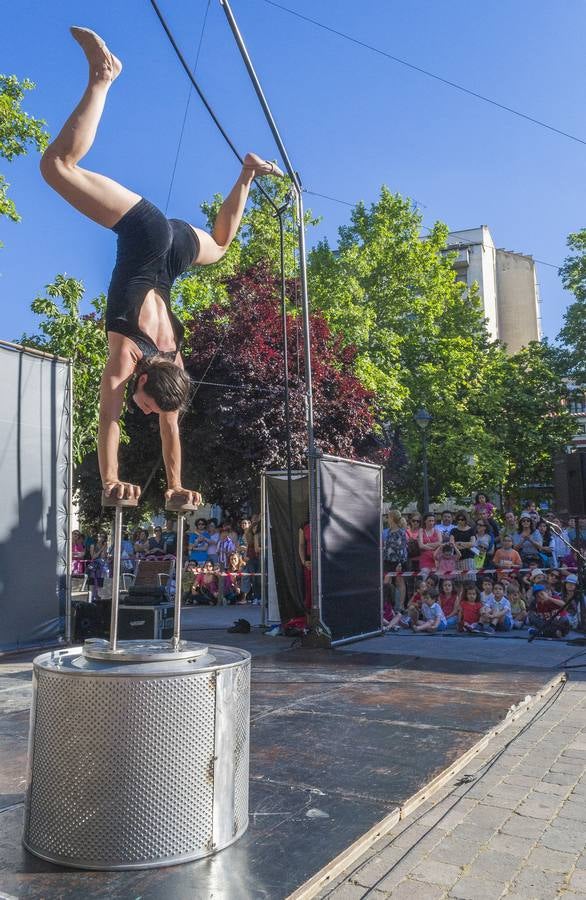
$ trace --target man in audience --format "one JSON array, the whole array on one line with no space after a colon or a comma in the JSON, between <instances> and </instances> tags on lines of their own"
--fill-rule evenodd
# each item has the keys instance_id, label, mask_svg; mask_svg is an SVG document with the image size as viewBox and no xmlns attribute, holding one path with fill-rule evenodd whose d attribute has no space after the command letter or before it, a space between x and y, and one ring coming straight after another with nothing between
<instances>
[{"instance_id":1,"label":"man in audience","mask_svg":"<svg viewBox=\"0 0 586 900\"><path fill-rule=\"evenodd\" d=\"M444 540L448 540L451 533L454 527L453 514L451 511L446 509L441 514L441 519L440 523L436 525L437 530L441 533Z\"/></svg>"},{"instance_id":2,"label":"man in audience","mask_svg":"<svg viewBox=\"0 0 586 900\"><path fill-rule=\"evenodd\" d=\"M177 534L174 525L173 519L166 519L165 528L162 533L162 537L165 548L165 553L169 555L175 555L177 547Z\"/></svg>"}]
</instances>

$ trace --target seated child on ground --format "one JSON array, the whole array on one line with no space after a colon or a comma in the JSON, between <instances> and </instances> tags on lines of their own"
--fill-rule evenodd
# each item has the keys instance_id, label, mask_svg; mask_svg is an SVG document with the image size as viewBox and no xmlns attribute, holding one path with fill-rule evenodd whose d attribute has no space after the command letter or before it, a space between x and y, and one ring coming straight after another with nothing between
<instances>
[{"instance_id":1,"label":"seated child on ground","mask_svg":"<svg viewBox=\"0 0 586 900\"><path fill-rule=\"evenodd\" d=\"M479 620L480 624L486 630L494 630L507 631L511 630L513 626L513 622L510 603L505 594L503 583L497 582L493 587L493 602L490 604L485 604L481 611Z\"/></svg>"},{"instance_id":2,"label":"seated child on ground","mask_svg":"<svg viewBox=\"0 0 586 900\"><path fill-rule=\"evenodd\" d=\"M447 628L447 622L441 607L437 600L437 594L430 591L424 591L422 598L421 610L424 621L419 624L412 624L411 627L414 632L422 632L431 633L443 631Z\"/></svg>"},{"instance_id":3,"label":"seated child on ground","mask_svg":"<svg viewBox=\"0 0 586 900\"><path fill-rule=\"evenodd\" d=\"M565 637L571 628L566 611L563 609L564 603L560 598L552 596L544 585L538 584L533 587L534 602L529 612L529 622L532 627L531 632L538 630L546 637Z\"/></svg>"},{"instance_id":4,"label":"seated child on ground","mask_svg":"<svg viewBox=\"0 0 586 900\"><path fill-rule=\"evenodd\" d=\"M446 618L448 628L457 626L459 620L460 606L460 597L453 580L449 578L444 578L439 598L439 603Z\"/></svg>"},{"instance_id":5,"label":"seated child on ground","mask_svg":"<svg viewBox=\"0 0 586 900\"><path fill-rule=\"evenodd\" d=\"M460 606L460 615L458 629L460 631L474 631L478 629L479 618L482 605L480 598L480 593L475 585L469 585L465 587Z\"/></svg>"},{"instance_id":6,"label":"seated child on ground","mask_svg":"<svg viewBox=\"0 0 586 900\"><path fill-rule=\"evenodd\" d=\"M527 618L527 609L526 604L521 594L518 582L513 579L508 586L507 591L507 595L511 606L512 624L513 629L520 629L525 626Z\"/></svg>"}]
</instances>

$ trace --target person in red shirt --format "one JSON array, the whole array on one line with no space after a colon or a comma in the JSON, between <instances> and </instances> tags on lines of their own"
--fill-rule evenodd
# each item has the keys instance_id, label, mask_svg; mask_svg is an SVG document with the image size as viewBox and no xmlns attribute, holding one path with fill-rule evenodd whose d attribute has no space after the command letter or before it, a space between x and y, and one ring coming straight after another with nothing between
<instances>
[{"instance_id":1,"label":"person in red shirt","mask_svg":"<svg viewBox=\"0 0 586 900\"><path fill-rule=\"evenodd\" d=\"M460 595L456 588L452 579L444 578L442 582L441 590L438 601L446 618L448 628L454 627L458 624L460 615Z\"/></svg>"},{"instance_id":2,"label":"person in red shirt","mask_svg":"<svg viewBox=\"0 0 586 900\"><path fill-rule=\"evenodd\" d=\"M570 629L570 623L568 619L567 612L564 608L564 601L558 596L553 595L543 584L537 584L532 587L533 601L533 607L529 613L529 622L531 626L529 630L530 635L539 632L545 637L552 637L561 638L566 636Z\"/></svg>"},{"instance_id":3,"label":"person in red shirt","mask_svg":"<svg viewBox=\"0 0 586 900\"><path fill-rule=\"evenodd\" d=\"M470 585L465 588L463 597L461 601L458 630L472 632L478 630L479 621L482 604L478 588L474 585Z\"/></svg>"}]
</instances>

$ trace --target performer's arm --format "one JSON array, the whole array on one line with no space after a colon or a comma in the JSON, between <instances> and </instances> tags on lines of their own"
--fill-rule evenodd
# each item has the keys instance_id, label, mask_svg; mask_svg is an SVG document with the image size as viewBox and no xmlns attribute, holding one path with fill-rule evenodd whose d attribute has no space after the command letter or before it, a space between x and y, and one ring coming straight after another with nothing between
<instances>
[{"instance_id":1,"label":"performer's arm","mask_svg":"<svg viewBox=\"0 0 586 900\"><path fill-rule=\"evenodd\" d=\"M139 497L140 487L119 481L118 464L118 452L120 436L119 420L123 407L126 385L135 370L136 359L131 350L120 340L118 335L110 335L110 355L101 379L98 439L98 456L100 473L104 490L107 494L111 493L119 498L128 497Z\"/></svg>"},{"instance_id":2,"label":"performer's arm","mask_svg":"<svg viewBox=\"0 0 586 900\"><path fill-rule=\"evenodd\" d=\"M201 506L201 495L197 492L188 490L182 487L181 480L181 445L179 427L179 414L177 410L172 412L163 412L159 414L159 424L161 437L163 457L166 472L168 489L165 495L167 500L180 497L185 503L193 503Z\"/></svg>"}]
</instances>

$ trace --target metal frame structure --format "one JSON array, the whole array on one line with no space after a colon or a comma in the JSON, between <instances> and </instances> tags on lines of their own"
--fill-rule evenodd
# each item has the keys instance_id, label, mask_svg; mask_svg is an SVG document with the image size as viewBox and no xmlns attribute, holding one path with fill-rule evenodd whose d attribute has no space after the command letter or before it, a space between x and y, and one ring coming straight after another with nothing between
<instances>
[{"instance_id":1,"label":"metal frame structure","mask_svg":"<svg viewBox=\"0 0 586 900\"><path fill-rule=\"evenodd\" d=\"M256 72L228 0L219 0L239 50L266 119L292 183L296 199L302 315L303 323L306 413L308 448L307 447L309 487L309 517L313 559L319 556L317 498L318 494L317 473L317 457L314 432L312 379L309 312L306 258L305 230L301 180L293 166ZM320 623L320 611L315 599L319 594L318 572L312 567L312 625L316 628Z\"/></svg>"},{"instance_id":2,"label":"metal frame structure","mask_svg":"<svg viewBox=\"0 0 586 900\"><path fill-rule=\"evenodd\" d=\"M332 647L375 636L382 633L382 625L384 594L383 585L382 526L383 492L382 466L368 462L324 454L316 457L316 500L317 526L315 540L312 535L312 573L316 573L312 581L312 609L317 608L320 622L327 626L322 617L322 594L321 519L319 513L319 502L321 485L320 472L320 461L338 462L368 468L380 470L379 541L380 550L379 561L380 608L381 628L332 641ZM262 472L261 481L261 623L266 626L268 611L268 547L267 524L268 519L266 478L271 476L286 478L288 474L287 470L267 470ZM296 469L290 473L292 477L308 476L307 470ZM316 595L313 582L318 584ZM315 546L318 554L313 556Z\"/></svg>"}]
</instances>

